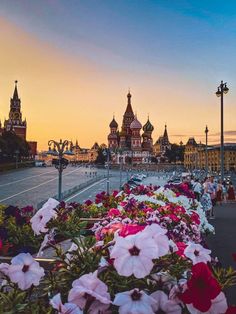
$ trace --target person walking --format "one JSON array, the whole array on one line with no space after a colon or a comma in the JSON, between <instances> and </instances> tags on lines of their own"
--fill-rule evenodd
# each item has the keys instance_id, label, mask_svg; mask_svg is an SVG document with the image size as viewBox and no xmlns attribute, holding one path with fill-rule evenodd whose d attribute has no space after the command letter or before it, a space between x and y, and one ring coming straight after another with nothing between
<instances>
[{"instance_id":1,"label":"person walking","mask_svg":"<svg viewBox=\"0 0 236 314\"><path fill-rule=\"evenodd\" d=\"M222 184L222 198L224 203L226 203L227 199L227 185L225 179Z\"/></svg>"},{"instance_id":2,"label":"person walking","mask_svg":"<svg viewBox=\"0 0 236 314\"><path fill-rule=\"evenodd\" d=\"M199 179L196 179L194 183L193 184L193 189L195 196L198 201L200 201L201 196L202 192L202 186L200 182L199 183Z\"/></svg>"},{"instance_id":3,"label":"person walking","mask_svg":"<svg viewBox=\"0 0 236 314\"><path fill-rule=\"evenodd\" d=\"M218 182L216 190L216 200L217 204L218 204L222 205L223 197L223 188L222 181L220 180L218 180Z\"/></svg>"},{"instance_id":4,"label":"person walking","mask_svg":"<svg viewBox=\"0 0 236 314\"><path fill-rule=\"evenodd\" d=\"M230 180L228 189L227 194L227 200L230 201L235 201L235 190L233 185L231 181Z\"/></svg>"},{"instance_id":5,"label":"person walking","mask_svg":"<svg viewBox=\"0 0 236 314\"><path fill-rule=\"evenodd\" d=\"M209 218L211 214L213 206L212 203L211 197L209 191L209 178L206 177L203 184L203 192L202 196L200 200L201 206L202 204L203 209L206 213L206 216Z\"/></svg>"}]
</instances>

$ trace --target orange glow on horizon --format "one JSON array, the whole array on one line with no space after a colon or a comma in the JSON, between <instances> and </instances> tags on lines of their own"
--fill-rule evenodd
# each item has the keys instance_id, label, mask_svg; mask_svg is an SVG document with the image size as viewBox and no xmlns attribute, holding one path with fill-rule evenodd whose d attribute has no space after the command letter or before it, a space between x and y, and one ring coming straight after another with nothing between
<instances>
[{"instance_id":1,"label":"orange glow on horizon","mask_svg":"<svg viewBox=\"0 0 236 314\"><path fill-rule=\"evenodd\" d=\"M142 124L146 122L148 114L155 129L153 136L155 142L159 136L163 134L165 122L167 124L170 141L179 143L181 139L185 143L188 137L196 135L196 140L205 140L204 132L206 123L210 130L209 135L219 133L219 101L214 94L214 90L210 93L208 87L199 94L195 95L195 80L186 78L185 81L175 73L170 73L170 77L164 77L159 73L140 73L134 69L133 73L128 72L124 69L115 70L98 64L75 54L71 55L21 29L4 18L0 18L0 41L1 45L0 54L0 118L2 122L8 115L10 98L13 92L15 79L18 79L18 90L21 100L23 116L28 120L27 139L38 141L38 150L47 149L47 143L49 139L67 139L75 141L77 139L81 147L91 147L96 140L99 144L107 142L107 135L109 131L109 124L114 113L120 128L127 101L126 96L129 86L131 86L132 101L133 111L137 111L138 117ZM227 96L225 120L227 130L235 130L234 119L231 118L236 115L236 110L229 92ZM210 141L218 142L218 135L209 138ZM236 135L232 135L229 139L235 141Z\"/></svg>"}]
</instances>

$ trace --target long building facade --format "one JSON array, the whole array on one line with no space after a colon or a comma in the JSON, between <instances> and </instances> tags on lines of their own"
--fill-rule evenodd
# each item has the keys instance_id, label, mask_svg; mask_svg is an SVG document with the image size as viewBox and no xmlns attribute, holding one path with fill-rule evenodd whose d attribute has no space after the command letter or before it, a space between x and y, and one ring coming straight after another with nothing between
<instances>
[{"instance_id":1,"label":"long building facade","mask_svg":"<svg viewBox=\"0 0 236 314\"><path fill-rule=\"evenodd\" d=\"M221 164L220 151L220 145L212 145L207 147L207 151L205 144L197 143L193 137L187 141L185 146L184 161L184 165L187 169L191 170L196 169L204 169L207 167L209 171L220 171ZM236 143L225 143L224 148L224 167L225 171L236 171Z\"/></svg>"}]
</instances>

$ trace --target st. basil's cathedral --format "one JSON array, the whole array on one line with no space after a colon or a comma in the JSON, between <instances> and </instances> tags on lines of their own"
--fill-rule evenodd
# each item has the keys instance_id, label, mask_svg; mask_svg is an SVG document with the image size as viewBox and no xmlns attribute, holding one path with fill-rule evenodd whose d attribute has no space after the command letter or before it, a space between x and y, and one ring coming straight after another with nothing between
<instances>
[{"instance_id":1,"label":"st. basil's cathedral","mask_svg":"<svg viewBox=\"0 0 236 314\"><path fill-rule=\"evenodd\" d=\"M119 164L121 157L123 162L124 163L131 162L139 164L142 163L149 163L152 157L159 157L165 153L166 149L170 147L170 143L168 137L167 131L167 127L165 127L164 135L160 137L154 145L152 135L154 128L150 121L148 116L147 122L142 126L142 125L133 111L131 103L131 98L132 96L130 92L128 92L127 97L127 105L126 110L123 116L121 131L119 131L117 123L114 116L109 126L110 128L110 133L108 136L108 146L112 153L113 151L113 161ZM142 130L144 132L141 134Z\"/></svg>"}]
</instances>

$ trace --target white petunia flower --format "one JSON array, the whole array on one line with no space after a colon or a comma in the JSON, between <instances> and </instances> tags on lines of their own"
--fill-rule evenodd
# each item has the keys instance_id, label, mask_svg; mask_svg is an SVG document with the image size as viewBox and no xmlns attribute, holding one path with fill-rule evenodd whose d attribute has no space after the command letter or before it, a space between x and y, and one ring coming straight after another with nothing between
<instances>
[{"instance_id":1,"label":"white petunia flower","mask_svg":"<svg viewBox=\"0 0 236 314\"><path fill-rule=\"evenodd\" d=\"M142 314L146 313L151 314L155 314L155 313L152 308L153 305L154 307L155 301L152 297L147 295L144 291L139 291L139 289L134 289L132 290L116 294L115 298L113 302L114 305L119 306L119 314Z\"/></svg>"},{"instance_id":2,"label":"white petunia flower","mask_svg":"<svg viewBox=\"0 0 236 314\"><path fill-rule=\"evenodd\" d=\"M193 264L193 265L202 262L206 264L206 263L211 261L211 255L210 257L211 251L212 250L205 249L202 245L193 243L188 243L188 246L185 248L184 253L185 256L192 260Z\"/></svg>"},{"instance_id":3,"label":"white petunia flower","mask_svg":"<svg viewBox=\"0 0 236 314\"><path fill-rule=\"evenodd\" d=\"M143 232L148 232L149 236L151 236L154 240L157 246L158 253L158 257L164 256L165 255L169 253L169 240L167 236L166 237L167 229L162 228L161 226L155 223L153 223L145 228Z\"/></svg>"},{"instance_id":4,"label":"white petunia flower","mask_svg":"<svg viewBox=\"0 0 236 314\"><path fill-rule=\"evenodd\" d=\"M47 223L53 218L57 216L57 214L55 210L54 210L59 203L57 200L50 198L43 206L43 207L36 212L36 213L30 220L32 228L35 234L38 235L41 233L44 233L48 231L48 230L49 229L45 228Z\"/></svg>"},{"instance_id":5,"label":"white petunia flower","mask_svg":"<svg viewBox=\"0 0 236 314\"><path fill-rule=\"evenodd\" d=\"M7 274L12 282L17 283L20 289L22 290L26 290L32 286L32 285L37 286L38 286L41 279L44 275L44 268L40 267L38 262L34 260L32 256L28 253L21 253L14 257L11 261L11 265L9 265L8 272Z\"/></svg>"},{"instance_id":6,"label":"white petunia flower","mask_svg":"<svg viewBox=\"0 0 236 314\"><path fill-rule=\"evenodd\" d=\"M134 235L130 235L124 238L119 236L117 238L114 246L111 251L110 257L114 259L114 266L119 274L123 276L129 276L133 274L136 278L143 278L149 274L153 268L153 264L152 260L159 257L159 253L157 245L153 238L150 232L144 230Z\"/></svg>"},{"instance_id":7,"label":"white petunia flower","mask_svg":"<svg viewBox=\"0 0 236 314\"><path fill-rule=\"evenodd\" d=\"M179 304L172 300L169 300L168 297L163 291L159 290L149 295L155 300L155 304L152 307L154 312L157 313L158 311L162 311L167 314L181 314L182 312L182 310Z\"/></svg>"},{"instance_id":8,"label":"white petunia flower","mask_svg":"<svg viewBox=\"0 0 236 314\"><path fill-rule=\"evenodd\" d=\"M58 314L83 314L83 313L76 304L71 303L67 303L63 304L61 300L61 296L59 292L58 294L53 297L50 301L50 303L52 306L52 307L58 311Z\"/></svg>"},{"instance_id":9,"label":"white petunia flower","mask_svg":"<svg viewBox=\"0 0 236 314\"><path fill-rule=\"evenodd\" d=\"M91 311L95 314L100 312L98 311L105 311L109 307L111 302L110 299L110 295L108 292L108 288L106 284L100 280L97 276L97 270L93 273L86 274L75 280L72 284L72 288L69 292L68 299L69 303L73 303L83 309L86 305L87 301L91 302L90 311L92 307L95 310Z\"/></svg>"}]
</instances>

